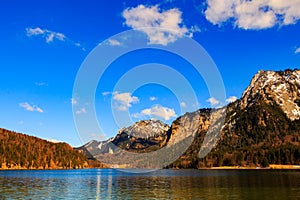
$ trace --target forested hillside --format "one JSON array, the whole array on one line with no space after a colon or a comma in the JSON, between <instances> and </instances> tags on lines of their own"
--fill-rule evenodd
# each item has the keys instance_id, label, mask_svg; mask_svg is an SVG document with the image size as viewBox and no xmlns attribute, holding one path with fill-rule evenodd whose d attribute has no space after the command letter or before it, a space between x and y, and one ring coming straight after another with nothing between
<instances>
[{"instance_id":1,"label":"forested hillside","mask_svg":"<svg viewBox=\"0 0 300 200\"><path fill-rule=\"evenodd\" d=\"M31 136L14 132L0 128L0 168L5 169L70 169L77 168L100 167L104 167L96 161L92 161L87 159L85 155L79 151L74 149L69 145L65 143L54 143Z\"/></svg>"}]
</instances>

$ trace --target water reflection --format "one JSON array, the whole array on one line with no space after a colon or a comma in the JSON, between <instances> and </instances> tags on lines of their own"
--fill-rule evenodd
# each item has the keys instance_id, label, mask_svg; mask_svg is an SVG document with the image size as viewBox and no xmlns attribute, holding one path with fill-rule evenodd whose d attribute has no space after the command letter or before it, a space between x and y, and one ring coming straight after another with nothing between
<instances>
[{"instance_id":1,"label":"water reflection","mask_svg":"<svg viewBox=\"0 0 300 200\"><path fill-rule=\"evenodd\" d=\"M300 171L244 170L179 170L162 170L151 173L141 174L131 174L109 169L99 170L93 169L91 170L64 170L18 171L0 171L0 199L106 199L191 199L223 199L300 199Z\"/></svg>"},{"instance_id":2,"label":"water reflection","mask_svg":"<svg viewBox=\"0 0 300 200\"><path fill-rule=\"evenodd\" d=\"M100 195L101 181L101 175L97 175L97 180L96 195L96 200L100 200Z\"/></svg>"}]
</instances>

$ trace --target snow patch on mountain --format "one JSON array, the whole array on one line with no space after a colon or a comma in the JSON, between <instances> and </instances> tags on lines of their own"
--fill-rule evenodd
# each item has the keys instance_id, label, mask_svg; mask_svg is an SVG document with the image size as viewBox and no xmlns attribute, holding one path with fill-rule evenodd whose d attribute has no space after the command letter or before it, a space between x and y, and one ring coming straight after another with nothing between
<instances>
[{"instance_id":1,"label":"snow patch on mountain","mask_svg":"<svg viewBox=\"0 0 300 200\"><path fill-rule=\"evenodd\" d=\"M240 103L241 108L245 108L254 104L259 100L263 100L267 103L271 104L274 103L278 104L281 108L291 120L300 119L300 70L288 70L276 72L272 71L265 71L261 70L252 79L250 84L243 94Z\"/></svg>"}]
</instances>

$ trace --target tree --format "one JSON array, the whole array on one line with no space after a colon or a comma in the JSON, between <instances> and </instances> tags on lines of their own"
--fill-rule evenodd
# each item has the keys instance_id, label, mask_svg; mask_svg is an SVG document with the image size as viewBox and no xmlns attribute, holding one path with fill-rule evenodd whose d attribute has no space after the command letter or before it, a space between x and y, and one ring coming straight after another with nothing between
<instances>
[{"instance_id":1,"label":"tree","mask_svg":"<svg viewBox=\"0 0 300 200\"><path fill-rule=\"evenodd\" d=\"M264 157L262 161L261 166L264 168L269 167L269 163L266 157Z\"/></svg>"}]
</instances>

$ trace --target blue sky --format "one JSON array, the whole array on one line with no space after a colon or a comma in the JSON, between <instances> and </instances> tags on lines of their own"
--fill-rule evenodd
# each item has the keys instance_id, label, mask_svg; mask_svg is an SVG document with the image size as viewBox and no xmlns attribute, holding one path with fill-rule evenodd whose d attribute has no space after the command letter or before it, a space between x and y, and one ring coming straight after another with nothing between
<instances>
[{"instance_id":1,"label":"blue sky","mask_svg":"<svg viewBox=\"0 0 300 200\"><path fill-rule=\"evenodd\" d=\"M139 31L147 37L149 44L168 46L183 37L189 37L203 46L215 63L223 80L228 101L239 98L255 73L259 70L280 70L299 67L300 61L300 4L299 0L284 1L276 0L251 1L235 0L178 1L174 0L158 1L98 1L94 0L82 1L18 1L2 2L0 8L1 37L0 56L0 97L0 127L40 137L45 139L63 141L75 146L83 144L73 121L72 103L74 107L74 115L83 116L89 112L84 105L92 102L83 102L78 106L80 99L73 98L73 85L80 66L94 48L106 39L113 46L123 48L120 41L107 39L121 32L146 26L154 28L162 28L175 29L176 34L168 32ZM202 78L194 72L189 64L167 52L144 50L123 56L116 60L105 73L98 85L95 97L95 107L99 123L105 125L100 133L87 130L87 134L93 139L104 139L115 135L120 127L127 124L119 124L112 120L112 113L120 117L125 113L130 116L132 121L144 119L156 118L169 123L185 111L193 111L200 107L219 106L226 103L210 95ZM136 66L148 63L159 63L178 70L191 84L197 95L198 105L176 99L176 94L169 88L156 84L146 84L134 91L114 90L114 86L123 75Z\"/></svg>"}]
</instances>

